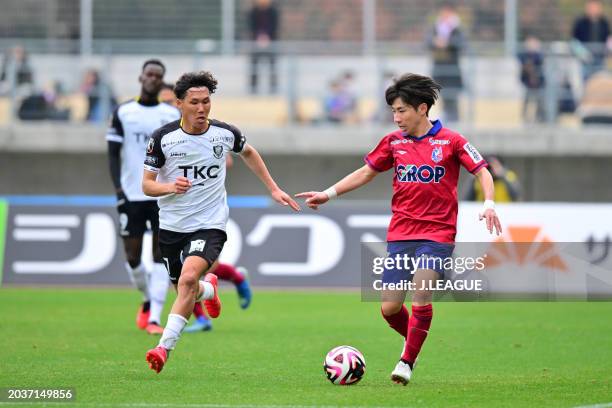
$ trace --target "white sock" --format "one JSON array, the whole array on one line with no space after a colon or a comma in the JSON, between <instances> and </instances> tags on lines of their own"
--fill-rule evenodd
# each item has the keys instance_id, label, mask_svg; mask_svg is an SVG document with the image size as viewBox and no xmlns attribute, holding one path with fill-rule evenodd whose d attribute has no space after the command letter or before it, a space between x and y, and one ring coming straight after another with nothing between
<instances>
[{"instance_id":1,"label":"white sock","mask_svg":"<svg viewBox=\"0 0 612 408\"><path fill-rule=\"evenodd\" d=\"M149 301L148 285L147 278L147 274L143 264L139 264L136 268L132 268L126 261L125 266L128 272L130 279L132 283L143 295L143 301Z\"/></svg>"},{"instance_id":2,"label":"white sock","mask_svg":"<svg viewBox=\"0 0 612 408\"><path fill-rule=\"evenodd\" d=\"M201 281L199 281L200 286L200 290L202 290L202 293L200 297L195 300L197 301L208 300L213 298L214 296L214 289L213 285L209 282Z\"/></svg>"},{"instance_id":3,"label":"white sock","mask_svg":"<svg viewBox=\"0 0 612 408\"><path fill-rule=\"evenodd\" d=\"M149 284L150 306L150 312L149 323L154 323L161 324L161 315L165 301L170 281L166 268L163 263L154 263L150 272L149 273Z\"/></svg>"},{"instance_id":4,"label":"white sock","mask_svg":"<svg viewBox=\"0 0 612 408\"><path fill-rule=\"evenodd\" d=\"M180 337L181 333L188 321L185 317L177 314L169 314L168 317L167 323L160 340L159 345L160 346L168 350L173 350L176 344Z\"/></svg>"}]
</instances>

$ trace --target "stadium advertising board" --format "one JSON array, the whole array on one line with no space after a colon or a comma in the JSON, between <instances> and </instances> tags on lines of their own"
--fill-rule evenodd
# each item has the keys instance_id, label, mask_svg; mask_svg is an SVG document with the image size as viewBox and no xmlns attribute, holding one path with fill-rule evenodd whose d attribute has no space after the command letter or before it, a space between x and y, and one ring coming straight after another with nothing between
<instances>
[{"instance_id":1,"label":"stadium advertising board","mask_svg":"<svg viewBox=\"0 0 612 408\"><path fill-rule=\"evenodd\" d=\"M389 218L386 203L332 207L316 212L306 210L298 214L291 214L281 208L233 208L228 226L228 241L221 257L222 261L247 267L253 285L287 287L358 287L363 284L363 242L383 242ZM124 257L117 229L115 208L108 206L58 206L0 205L0 214L5 214L4 254L2 283L6 284L113 285L128 285L129 281L124 268ZM597 283L605 294L612 286L612 260L610 254L612 231L612 205L570 204L518 204L498 205L498 212L505 230L501 237L492 237L477 220L480 204L465 203L460 206L458 225L457 249L466 248L468 243L477 243L478 248L488 250L488 267L515 270L515 275L534 272L528 267L543 268L554 276L573 276L574 269L597 268ZM514 288L520 291L542 291L541 286ZM564 292L571 294L576 286L568 282ZM145 262L151 262L149 251L144 251Z\"/></svg>"}]
</instances>

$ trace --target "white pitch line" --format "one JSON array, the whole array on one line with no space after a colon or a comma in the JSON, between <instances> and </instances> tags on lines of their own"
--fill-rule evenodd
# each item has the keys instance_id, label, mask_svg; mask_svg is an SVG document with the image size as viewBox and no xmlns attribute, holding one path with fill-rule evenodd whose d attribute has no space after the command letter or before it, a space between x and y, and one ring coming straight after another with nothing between
<instances>
[{"instance_id":1,"label":"white pitch line","mask_svg":"<svg viewBox=\"0 0 612 408\"><path fill-rule=\"evenodd\" d=\"M600 403L591 405L587 405L574 407L575 408L608 408L612 407L612 402L607 402L609 403Z\"/></svg>"},{"instance_id":2,"label":"white pitch line","mask_svg":"<svg viewBox=\"0 0 612 408\"><path fill-rule=\"evenodd\" d=\"M145 407L150 408L239 408L345 408L406 408L404 407L393 407L349 406L312 405L267 405L263 404L259 405L247 404L192 404L170 403L102 403L89 402L81 403L75 401L62 401L58 400L54 402L48 401L40 401L22 400L19 402L0 402L0 406L7 405L13 405L25 403L43 407L56 407L61 404L65 404L76 407L82 406L89 407L97 407L101 408L106 407L135 408Z\"/></svg>"}]
</instances>

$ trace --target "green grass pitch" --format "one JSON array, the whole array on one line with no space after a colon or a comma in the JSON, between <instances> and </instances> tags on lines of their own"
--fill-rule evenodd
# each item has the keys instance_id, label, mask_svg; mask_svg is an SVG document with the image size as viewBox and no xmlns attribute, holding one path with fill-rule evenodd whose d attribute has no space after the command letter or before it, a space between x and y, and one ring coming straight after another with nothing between
<instances>
[{"instance_id":1,"label":"green grass pitch","mask_svg":"<svg viewBox=\"0 0 612 408\"><path fill-rule=\"evenodd\" d=\"M394 384L388 379L401 351L402 339L385 324L376 303L362 303L358 292L256 291L252 307L246 311L239 310L235 292L229 288L222 293L224 308L211 333L184 334L162 373L158 375L149 369L144 359L145 352L156 344L157 338L136 329L133 319L139 298L134 290L101 289L97 290L0 288L0 387L75 387L78 400L67 404L47 403L48 407L137 407L334 406L496 407L539 406L570 407L612 403L612 303L439 303L434 306L434 321L411 383L406 388ZM322 364L325 352L341 343L355 346L364 353L367 364L366 376L358 385L345 387L331 385L324 376ZM19 403L17 407L45 405Z\"/></svg>"}]
</instances>

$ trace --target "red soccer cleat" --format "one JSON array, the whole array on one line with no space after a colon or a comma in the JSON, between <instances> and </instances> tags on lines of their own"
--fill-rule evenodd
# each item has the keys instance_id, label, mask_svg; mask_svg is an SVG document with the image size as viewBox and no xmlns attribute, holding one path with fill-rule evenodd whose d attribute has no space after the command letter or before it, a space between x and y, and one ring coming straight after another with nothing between
<instances>
[{"instance_id":1,"label":"red soccer cleat","mask_svg":"<svg viewBox=\"0 0 612 408\"><path fill-rule=\"evenodd\" d=\"M220 315L221 309L221 302L219 298L217 289L218 283L218 279L216 275L208 272L204 279L205 282L209 282L213 286L214 290L214 294L213 298L208 300L204 300L204 304L208 313L211 318L216 318Z\"/></svg>"},{"instance_id":2,"label":"red soccer cleat","mask_svg":"<svg viewBox=\"0 0 612 408\"><path fill-rule=\"evenodd\" d=\"M149 364L149 367L154 370L158 373L162 370L168 357L168 353L166 349L160 346L158 346L153 349L149 350L146 354L146 360Z\"/></svg>"},{"instance_id":3,"label":"red soccer cleat","mask_svg":"<svg viewBox=\"0 0 612 408\"><path fill-rule=\"evenodd\" d=\"M139 308L137 313L136 320L137 327L142 330L143 330L147 327L150 314L150 311L148 307L147 307L145 312L145 303L147 303L148 302L144 302Z\"/></svg>"},{"instance_id":4,"label":"red soccer cleat","mask_svg":"<svg viewBox=\"0 0 612 408\"><path fill-rule=\"evenodd\" d=\"M145 329L148 334L157 335L159 335L163 334L164 328L157 324L153 323L149 323L148 325L147 323L146 329Z\"/></svg>"}]
</instances>

